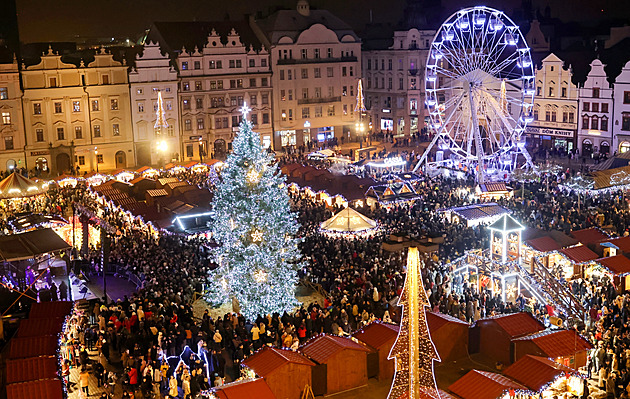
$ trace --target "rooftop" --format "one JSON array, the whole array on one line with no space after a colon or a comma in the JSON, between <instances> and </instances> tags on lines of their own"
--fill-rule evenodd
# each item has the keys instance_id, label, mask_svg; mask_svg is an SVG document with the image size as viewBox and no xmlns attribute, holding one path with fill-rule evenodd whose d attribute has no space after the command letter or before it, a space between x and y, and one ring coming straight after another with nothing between
<instances>
[{"instance_id":1,"label":"rooftop","mask_svg":"<svg viewBox=\"0 0 630 399\"><path fill-rule=\"evenodd\" d=\"M332 335L322 335L312 339L300 348L300 352L306 355L318 363L322 364L342 350L347 349L369 352L371 351L364 345L355 342L351 339Z\"/></svg>"},{"instance_id":2,"label":"rooftop","mask_svg":"<svg viewBox=\"0 0 630 399\"><path fill-rule=\"evenodd\" d=\"M547 358L529 355L526 355L510 366L504 372L505 375L522 384L533 391L538 392L549 383L554 381L557 377L566 373L572 374L577 372L573 369L555 362Z\"/></svg>"},{"instance_id":3,"label":"rooftop","mask_svg":"<svg viewBox=\"0 0 630 399\"><path fill-rule=\"evenodd\" d=\"M263 349L246 359L243 363L245 365L251 369L258 375L265 378L278 368L287 363L292 363L310 366L315 366L315 364L302 354L286 349L263 347Z\"/></svg>"},{"instance_id":4,"label":"rooftop","mask_svg":"<svg viewBox=\"0 0 630 399\"><path fill-rule=\"evenodd\" d=\"M511 389L518 390L527 390L526 387L500 374L477 370L472 370L466 374L450 386L449 390L464 399L496 399L501 397L503 393Z\"/></svg>"},{"instance_id":5,"label":"rooftop","mask_svg":"<svg viewBox=\"0 0 630 399\"><path fill-rule=\"evenodd\" d=\"M573 330L550 330L542 331L518 338L513 339L513 341L531 341L537 346L549 357L554 358L572 355L579 352L591 349L592 347L590 343Z\"/></svg>"},{"instance_id":6,"label":"rooftop","mask_svg":"<svg viewBox=\"0 0 630 399\"><path fill-rule=\"evenodd\" d=\"M512 337L516 337L534 333L545 329L544 325L527 312L520 312L512 314L503 315L477 320L475 326L480 323L493 322L497 324Z\"/></svg>"},{"instance_id":7,"label":"rooftop","mask_svg":"<svg viewBox=\"0 0 630 399\"><path fill-rule=\"evenodd\" d=\"M391 340L397 337L399 330L399 326L394 324L385 323L376 321L369 324L353 334L354 337L372 347L377 349Z\"/></svg>"}]
</instances>

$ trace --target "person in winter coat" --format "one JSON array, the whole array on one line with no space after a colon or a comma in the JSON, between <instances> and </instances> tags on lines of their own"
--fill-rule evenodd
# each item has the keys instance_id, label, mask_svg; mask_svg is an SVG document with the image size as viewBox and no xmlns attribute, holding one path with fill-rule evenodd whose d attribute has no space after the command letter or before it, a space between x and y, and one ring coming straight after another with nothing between
<instances>
[{"instance_id":1,"label":"person in winter coat","mask_svg":"<svg viewBox=\"0 0 630 399\"><path fill-rule=\"evenodd\" d=\"M135 391L138 384L138 372L136 368L135 367L131 367L128 372L129 379L129 383L132 391Z\"/></svg>"},{"instance_id":2,"label":"person in winter coat","mask_svg":"<svg viewBox=\"0 0 630 399\"><path fill-rule=\"evenodd\" d=\"M115 390L117 381L117 377L115 372L113 371L109 371L107 379L107 385L109 386L111 394L113 397L115 394Z\"/></svg>"},{"instance_id":3,"label":"person in winter coat","mask_svg":"<svg viewBox=\"0 0 630 399\"><path fill-rule=\"evenodd\" d=\"M169 396L172 398L177 398L178 396L178 386L177 381L174 375L171 375L169 382Z\"/></svg>"}]
</instances>

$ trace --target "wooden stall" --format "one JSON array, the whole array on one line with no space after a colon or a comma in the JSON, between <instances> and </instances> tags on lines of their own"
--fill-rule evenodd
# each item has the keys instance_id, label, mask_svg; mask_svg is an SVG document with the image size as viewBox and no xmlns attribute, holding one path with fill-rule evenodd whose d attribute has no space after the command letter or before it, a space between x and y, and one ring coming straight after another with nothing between
<instances>
[{"instance_id":1,"label":"wooden stall","mask_svg":"<svg viewBox=\"0 0 630 399\"><path fill-rule=\"evenodd\" d=\"M427 324L434 344L442 362L446 362L459 359L467 356L468 352L469 332L469 326L466 322L446 314L430 312L426 312Z\"/></svg>"},{"instance_id":2,"label":"wooden stall","mask_svg":"<svg viewBox=\"0 0 630 399\"><path fill-rule=\"evenodd\" d=\"M242 363L255 372L258 376L263 377L276 398L300 398L306 386L312 386L312 368L316 365L302 354L286 349L264 347Z\"/></svg>"},{"instance_id":3,"label":"wooden stall","mask_svg":"<svg viewBox=\"0 0 630 399\"><path fill-rule=\"evenodd\" d=\"M516 313L477 320L470 331L469 346L471 353L481 353L505 365L511 364L513 360L513 347L512 340L516 338L541 331L545 329L544 325L527 312Z\"/></svg>"},{"instance_id":4,"label":"wooden stall","mask_svg":"<svg viewBox=\"0 0 630 399\"><path fill-rule=\"evenodd\" d=\"M583 388L581 375L571 368L544 357L526 355L505 370L504 375L520 383L525 386L530 390L539 394L541 398L565 397L582 396Z\"/></svg>"},{"instance_id":5,"label":"wooden stall","mask_svg":"<svg viewBox=\"0 0 630 399\"><path fill-rule=\"evenodd\" d=\"M512 339L514 350L514 361L518 360L527 355L534 355L554 359L556 362L572 368L576 370L586 365L588 351L592 348L591 344L574 330L554 329L549 329Z\"/></svg>"},{"instance_id":6,"label":"wooden stall","mask_svg":"<svg viewBox=\"0 0 630 399\"><path fill-rule=\"evenodd\" d=\"M367 370L367 354L371 351L366 345L356 342L351 339L342 337L322 334L312 339L300 348L301 352L320 365L324 365L326 370L325 385L325 394L331 394L366 385L368 381ZM314 391L318 383L317 378L313 377ZM314 374L317 368L314 368Z\"/></svg>"},{"instance_id":7,"label":"wooden stall","mask_svg":"<svg viewBox=\"0 0 630 399\"><path fill-rule=\"evenodd\" d=\"M395 368L394 360L388 360L389 353L395 341L399 331L399 326L394 324L386 323L376 321L369 324L353 334L354 337L372 348L377 352L373 355L369 353L368 358L368 377L372 377L376 376L379 380L391 380L394 374ZM370 371L376 369L375 373Z\"/></svg>"}]
</instances>

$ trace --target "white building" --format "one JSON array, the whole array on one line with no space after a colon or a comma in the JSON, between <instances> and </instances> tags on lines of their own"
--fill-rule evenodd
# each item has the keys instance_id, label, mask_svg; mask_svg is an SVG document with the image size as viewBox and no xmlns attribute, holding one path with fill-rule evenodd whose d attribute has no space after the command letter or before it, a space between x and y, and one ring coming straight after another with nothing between
<instances>
[{"instance_id":1,"label":"white building","mask_svg":"<svg viewBox=\"0 0 630 399\"><path fill-rule=\"evenodd\" d=\"M270 49L273 87L273 106L274 148L305 145L310 142L322 142L335 137L340 141L349 139L356 129L355 104L356 89L361 72L361 41L350 26L326 10L311 10L306 0L298 0L297 10L280 10L263 19L252 19L252 27L265 46Z\"/></svg>"},{"instance_id":2,"label":"white building","mask_svg":"<svg viewBox=\"0 0 630 399\"><path fill-rule=\"evenodd\" d=\"M614 92L613 96L614 100L613 115L614 123L612 127L615 149L620 153L626 152L630 150L630 60L624 66L620 75L618 75L614 84Z\"/></svg>"},{"instance_id":3,"label":"white building","mask_svg":"<svg viewBox=\"0 0 630 399\"><path fill-rule=\"evenodd\" d=\"M181 154L178 103L177 93L178 87L178 79L177 72L171 65L171 61L168 54L162 54L158 43L149 42L145 44L142 54L136 55L135 65L131 70L129 74L131 102L131 112L136 158L136 164L140 166L156 165L161 167L167 162L180 159ZM157 116L158 92L161 96L165 117L169 127L155 127Z\"/></svg>"},{"instance_id":4,"label":"white building","mask_svg":"<svg viewBox=\"0 0 630 399\"><path fill-rule=\"evenodd\" d=\"M536 94L534 100L534 121L529 124L526 129L526 138L528 147L532 149L542 148L544 149L563 148L567 151L573 151L576 145L578 90L571 80L573 71L564 68L564 62L552 53L542 60L542 66L535 71L536 87Z\"/></svg>"},{"instance_id":5,"label":"white building","mask_svg":"<svg viewBox=\"0 0 630 399\"><path fill-rule=\"evenodd\" d=\"M117 61L103 49L94 55L94 60L85 65L83 60L75 64L63 61L61 56L49 49L48 54L43 54L39 63L22 69L24 118L27 140L27 164L41 166L48 164L54 176L78 167L81 172L114 170L134 165L133 138L131 119L127 66Z\"/></svg>"},{"instance_id":6,"label":"white building","mask_svg":"<svg viewBox=\"0 0 630 399\"><path fill-rule=\"evenodd\" d=\"M26 163L25 152L25 140L22 107L22 92L20 88L18 65L16 59L11 63L4 63L0 64L0 147L0 170L4 170L11 171L17 168L28 168L32 169L36 165L30 165Z\"/></svg>"},{"instance_id":7,"label":"white building","mask_svg":"<svg viewBox=\"0 0 630 399\"><path fill-rule=\"evenodd\" d=\"M396 136L406 136L417 133L426 127L428 114L426 111L424 95L424 71L429 48L435 34L434 30L419 30L414 28L407 30L394 32L393 43L388 48L363 51L362 56L362 63L366 106L371 117L374 131L392 132Z\"/></svg>"},{"instance_id":8,"label":"white building","mask_svg":"<svg viewBox=\"0 0 630 399\"><path fill-rule=\"evenodd\" d=\"M603 64L599 59L595 59L590 65L591 69L583 86L579 90L579 99L580 125L578 131L578 138L577 143L581 155L588 157L593 153L610 154L610 148L612 144L612 129L609 120L612 114L613 108L613 90L607 79Z\"/></svg>"}]
</instances>

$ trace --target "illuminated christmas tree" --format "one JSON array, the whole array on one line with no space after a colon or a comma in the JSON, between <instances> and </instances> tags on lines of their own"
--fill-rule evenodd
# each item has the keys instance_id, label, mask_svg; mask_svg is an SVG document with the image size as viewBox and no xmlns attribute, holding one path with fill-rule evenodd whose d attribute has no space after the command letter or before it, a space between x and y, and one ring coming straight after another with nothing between
<instances>
[{"instance_id":1,"label":"illuminated christmas tree","mask_svg":"<svg viewBox=\"0 0 630 399\"><path fill-rule=\"evenodd\" d=\"M244 117L240 125L240 131L233 142L233 152L228 156L213 201L213 210L216 214L212 230L213 237L220 246L215 250L215 259L220 266L211 273L212 290L209 296L213 303L223 303L230 300L237 300L241 313L253 320L256 316L289 311L298 304L294 292L298 281L297 270L300 266L299 240L295 236L299 228L295 214L290 211L289 198L284 178L273 159L273 155L263 149L259 134L252 131L252 125L247 119L247 114L250 110L246 104L241 109Z\"/></svg>"},{"instance_id":2,"label":"illuminated christmas tree","mask_svg":"<svg viewBox=\"0 0 630 399\"><path fill-rule=\"evenodd\" d=\"M423 284L419 266L420 262L418 251L416 247L410 247L408 251L406 281L398 303L403 308L399 333L387 359L395 359L395 376L387 399L395 399L406 398L410 399L429 398L440 399L433 372L433 360L441 361L429 334L426 318L425 309L429 304Z\"/></svg>"},{"instance_id":3,"label":"illuminated christmas tree","mask_svg":"<svg viewBox=\"0 0 630 399\"><path fill-rule=\"evenodd\" d=\"M154 127L155 129L159 129L161 133L161 128L168 128L168 124L165 117L165 113L161 91L158 91L157 107L156 112L156 121Z\"/></svg>"}]
</instances>

